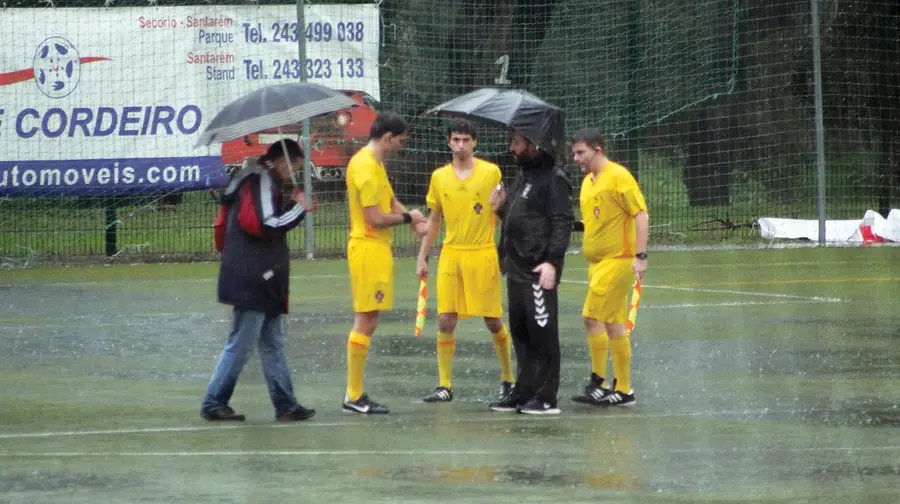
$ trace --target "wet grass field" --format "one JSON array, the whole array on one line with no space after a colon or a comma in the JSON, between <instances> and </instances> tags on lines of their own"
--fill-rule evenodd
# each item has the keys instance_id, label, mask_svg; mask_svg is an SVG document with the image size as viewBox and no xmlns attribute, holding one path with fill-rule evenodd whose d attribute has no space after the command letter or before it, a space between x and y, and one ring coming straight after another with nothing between
<instances>
[{"instance_id":1,"label":"wet grass field","mask_svg":"<svg viewBox=\"0 0 900 504\"><path fill-rule=\"evenodd\" d=\"M294 262L287 349L298 399L319 413L306 424L275 424L256 355L243 373L231 405L249 417L245 424L213 425L199 419L199 403L228 329L229 309L215 302L215 263L102 266L0 270L0 503L85 503L432 502L739 502L900 503L900 256L900 248L685 252L654 252L633 337L635 408L599 409L570 402L591 372L580 312L586 285L584 260L570 255L560 293L563 354L562 416L549 418L493 413L486 408L500 384L490 336L478 319L460 322L452 404L426 405L419 400L437 384L434 312L421 339L412 336L417 285L411 260L397 260L395 311L384 316L367 363L366 390L391 408L391 415L368 418L346 415L339 410L345 384L346 335L353 323L345 261Z\"/></svg>"}]
</instances>

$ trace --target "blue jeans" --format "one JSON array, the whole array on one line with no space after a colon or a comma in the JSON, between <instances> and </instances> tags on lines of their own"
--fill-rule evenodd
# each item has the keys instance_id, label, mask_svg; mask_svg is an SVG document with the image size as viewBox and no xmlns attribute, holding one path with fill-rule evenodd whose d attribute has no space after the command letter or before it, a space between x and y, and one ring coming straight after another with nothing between
<instances>
[{"instance_id":1,"label":"blue jeans","mask_svg":"<svg viewBox=\"0 0 900 504\"><path fill-rule=\"evenodd\" d=\"M289 410L298 403L293 392L291 378L284 348L285 340L282 314L268 315L255 311L234 309L232 329L212 375L202 406L202 410L227 405L232 395L239 376L252 352L255 343L258 347L264 376L272 403L277 413Z\"/></svg>"}]
</instances>

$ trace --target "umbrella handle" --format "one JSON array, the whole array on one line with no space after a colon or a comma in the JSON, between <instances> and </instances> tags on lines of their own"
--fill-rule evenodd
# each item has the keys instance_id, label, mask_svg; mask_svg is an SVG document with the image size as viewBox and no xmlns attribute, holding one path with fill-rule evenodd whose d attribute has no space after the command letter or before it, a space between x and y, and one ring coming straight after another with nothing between
<instances>
[{"instance_id":1,"label":"umbrella handle","mask_svg":"<svg viewBox=\"0 0 900 504\"><path fill-rule=\"evenodd\" d=\"M291 163L288 155L288 151L282 133L280 125L278 128L279 140L281 144L284 158L289 169L290 176L292 183L295 187L299 187L295 172Z\"/></svg>"}]
</instances>

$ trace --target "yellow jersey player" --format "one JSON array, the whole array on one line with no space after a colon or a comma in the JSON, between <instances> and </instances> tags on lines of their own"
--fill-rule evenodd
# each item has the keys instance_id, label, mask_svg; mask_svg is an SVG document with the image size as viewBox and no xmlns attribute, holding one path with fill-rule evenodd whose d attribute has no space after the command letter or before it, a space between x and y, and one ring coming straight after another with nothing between
<instances>
[{"instance_id":1,"label":"yellow jersey player","mask_svg":"<svg viewBox=\"0 0 900 504\"><path fill-rule=\"evenodd\" d=\"M385 159L402 151L407 135L407 123L398 115L387 111L376 119L371 128L369 142L352 157L347 168L346 180L350 219L350 231L347 252L355 317L353 328L349 335L347 347L348 369L346 394L343 403L343 411L363 414L388 413L388 408L370 399L364 390L363 382L365 363L370 345L370 340L377 327L379 313L393 309L393 226L410 223L416 236L422 237L427 231L425 218L418 209L408 210L396 199L388 178L384 164Z\"/></svg>"},{"instance_id":2,"label":"yellow jersey player","mask_svg":"<svg viewBox=\"0 0 900 504\"><path fill-rule=\"evenodd\" d=\"M588 276L589 288L583 308L583 314L592 364L591 378L582 395L574 397L574 401L604 406L632 406L636 401L631 385L631 344L626 332L628 295L636 278L642 280L647 267L647 252L649 217L645 199L635 179L627 169L607 158L602 136L596 129L586 128L572 138L573 158L585 175L580 192L580 204L584 233L582 253L589 262ZM614 379L611 388L604 387L608 352L612 358Z\"/></svg>"},{"instance_id":3,"label":"yellow jersey player","mask_svg":"<svg viewBox=\"0 0 900 504\"><path fill-rule=\"evenodd\" d=\"M426 200L431 211L428 223L428 232L421 244L416 267L417 276L428 275L427 259L440 229L442 218L446 223L446 233L437 269L437 301L438 325L437 352L439 383L437 388L424 398L425 402L447 402L453 399L451 379L456 342L454 332L459 318L481 316L493 337L494 347L501 371L501 398L509 395L513 386L511 339L502 321L501 280L498 255L494 237L497 219L490 204L491 194L501 182L501 172L497 165L474 157L473 153L477 143L477 133L471 123L462 119L455 119L448 128L448 141L453 154L452 162L434 171L431 177Z\"/></svg>"}]
</instances>

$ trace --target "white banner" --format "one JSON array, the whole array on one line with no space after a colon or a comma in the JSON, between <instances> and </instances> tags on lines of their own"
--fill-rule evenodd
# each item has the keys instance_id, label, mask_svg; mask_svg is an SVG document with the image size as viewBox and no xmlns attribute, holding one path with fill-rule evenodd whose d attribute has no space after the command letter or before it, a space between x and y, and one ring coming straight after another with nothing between
<instances>
[{"instance_id":1,"label":"white banner","mask_svg":"<svg viewBox=\"0 0 900 504\"><path fill-rule=\"evenodd\" d=\"M337 89L363 91L380 100L378 63L380 31L379 11L375 5L318 5L305 7L306 26L298 30L295 5L277 6L203 6L177 7L4 9L0 15L0 169L0 195L30 194L134 192L143 184L167 184L169 188L208 186L209 175L220 168L220 145L194 149L197 137L222 107L245 94L266 85L298 80L305 69L308 80ZM168 166L190 178L198 171L204 180L185 180L183 175L145 177L140 175L155 167L162 174ZM304 63L298 58L298 36L305 37L307 57ZM104 184L94 175L101 169L107 170ZM46 170L62 172L44 176Z\"/></svg>"}]
</instances>

